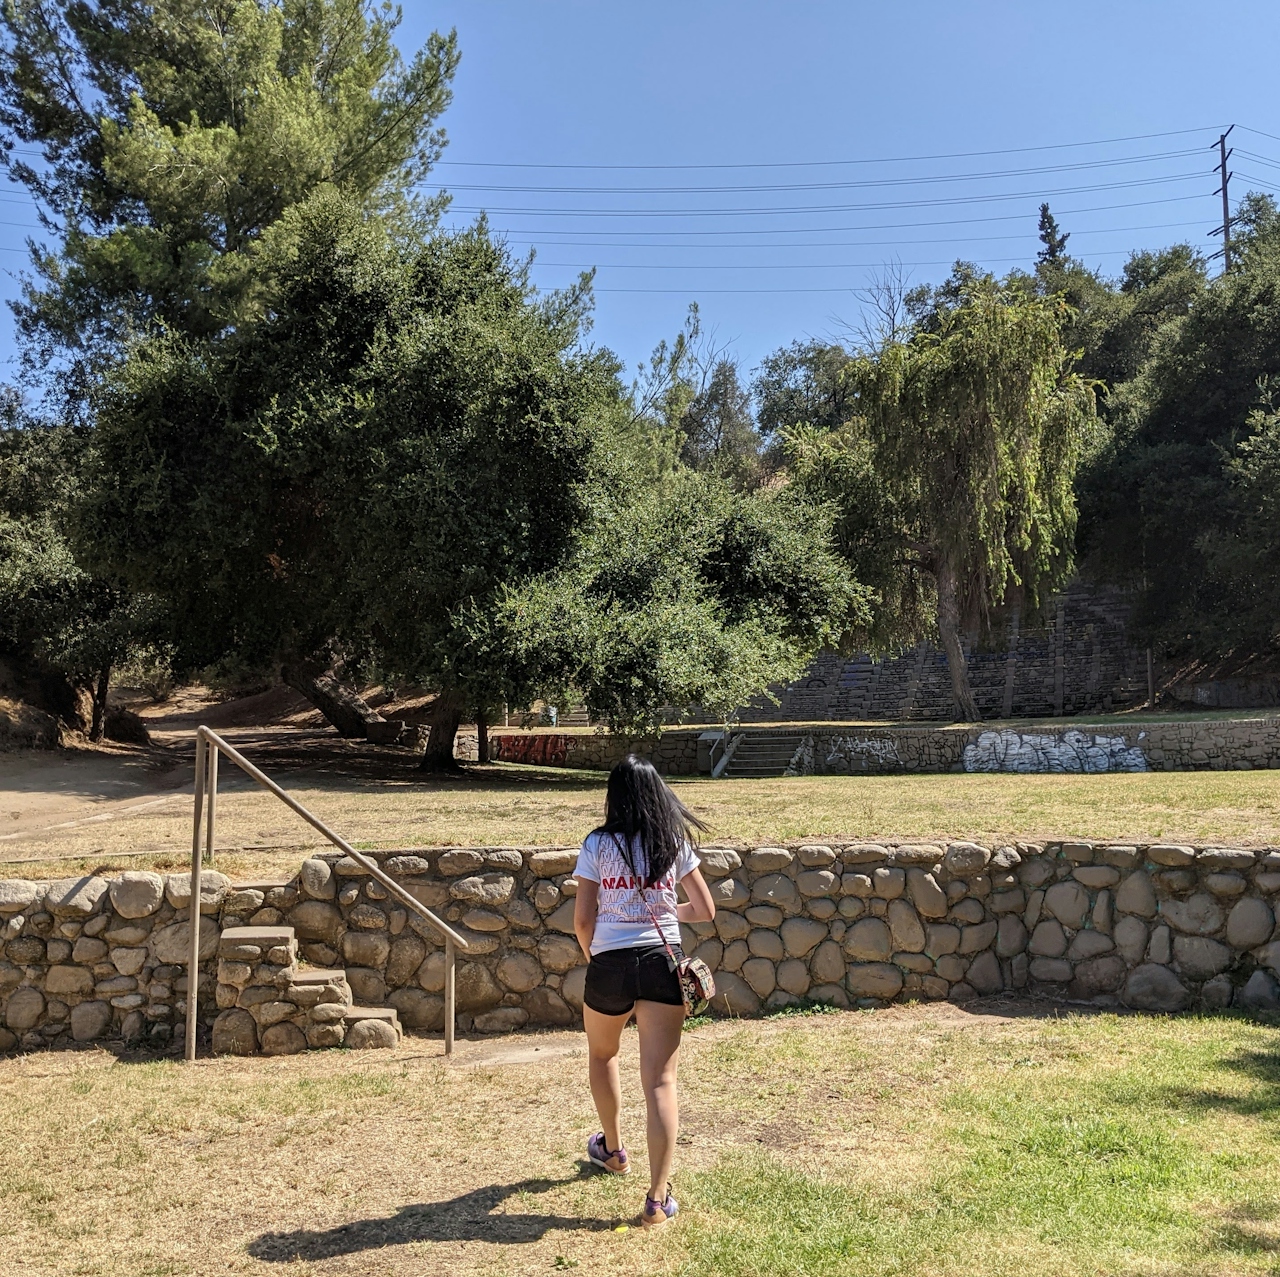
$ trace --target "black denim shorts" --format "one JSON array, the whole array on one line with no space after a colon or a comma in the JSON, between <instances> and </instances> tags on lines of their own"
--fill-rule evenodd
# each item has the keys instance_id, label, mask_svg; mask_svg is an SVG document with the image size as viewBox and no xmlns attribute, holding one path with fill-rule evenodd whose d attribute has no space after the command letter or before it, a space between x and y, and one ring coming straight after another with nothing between
<instances>
[{"instance_id":1,"label":"black denim shorts","mask_svg":"<svg viewBox=\"0 0 1280 1277\"><path fill-rule=\"evenodd\" d=\"M586 1005L601 1014L618 1015L629 1013L638 999L669 1005L684 1005L678 976L663 945L609 949L592 956L587 969L584 998ZM677 961L684 957L680 948L673 946Z\"/></svg>"}]
</instances>

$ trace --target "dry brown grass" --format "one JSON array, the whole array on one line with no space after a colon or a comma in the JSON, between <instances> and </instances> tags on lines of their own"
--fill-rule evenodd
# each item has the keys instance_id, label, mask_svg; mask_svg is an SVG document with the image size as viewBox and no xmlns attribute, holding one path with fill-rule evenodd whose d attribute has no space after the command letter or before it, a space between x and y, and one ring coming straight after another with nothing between
<instances>
[{"instance_id":1,"label":"dry brown grass","mask_svg":"<svg viewBox=\"0 0 1280 1277\"><path fill-rule=\"evenodd\" d=\"M1201 772L1085 776L939 775L858 778L822 777L750 781L676 780L677 792L710 826L708 841L742 843L790 839L926 838L1039 839L1074 835L1116 841L1180 841L1255 846L1280 844L1280 772ZM423 779L413 772L366 776L304 770L280 774L286 787L343 835L364 848L448 845L572 845L600 820L605 782L600 774L502 767L480 768L460 779ZM190 853L190 795L175 794L157 806L155 797L98 805L94 818L0 842L0 861L18 862L8 872L44 876L110 866L177 868ZM320 840L276 799L238 779L228 780L219 805L219 866L241 877L290 873L305 849Z\"/></svg>"},{"instance_id":2,"label":"dry brown grass","mask_svg":"<svg viewBox=\"0 0 1280 1277\"><path fill-rule=\"evenodd\" d=\"M687 1035L681 1064L684 1123L675 1184L686 1211L666 1233L646 1236L634 1225L645 1173L634 1032L624 1036L625 1135L640 1164L627 1182L588 1172L580 1159L594 1123L580 1033L562 1031L462 1044L448 1064L435 1040L409 1038L397 1053L324 1052L283 1059L204 1059L192 1067L92 1050L0 1060L0 1273L165 1277L170 1274L516 1274L552 1272L560 1255L586 1273L944 1273L1268 1273L1276 1241L1273 1031L1232 1021L1039 1017L1010 1002L973 1014L942 1006L710 1025ZM848 1249L859 1226L870 1238L856 1254Z\"/></svg>"},{"instance_id":3,"label":"dry brown grass","mask_svg":"<svg viewBox=\"0 0 1280 1277\"><path fill-rule=\"evenodd\" d=\"M498 1042L461 1042L457 1060L446 1065L436 1041L408 1039L398 1054L331 1052L271 1060L136 1061L101 1050L0 1060L0 1139L8 1153L0 1181L8 1207L0 1231L0 1271L137 1277L144 1274L268 1273L282 1265L299 1274L548 1272L558 1254L573 1254L583 1270L665 1268L663 1241L630 1227L644 1184L598 1176L581 1166L581 1147L595 1126L585 1075L584 1039L577 1032L550 1032ZM686 1059L688 1129L682 1155L687 1165L707 1163L725 1143L781 1143L805 1126L773 1122L754 1090L725 1105L709 1075L741 1034L778 1036L775 1024L717 1027L691 1037ZM635 1034L627 1034L623 1066L631 1080L627 1136L638 1152L644 1112L637 1104ZM742 1108L755 1115L744 1127Z\"/></svg>"}]
</instances>

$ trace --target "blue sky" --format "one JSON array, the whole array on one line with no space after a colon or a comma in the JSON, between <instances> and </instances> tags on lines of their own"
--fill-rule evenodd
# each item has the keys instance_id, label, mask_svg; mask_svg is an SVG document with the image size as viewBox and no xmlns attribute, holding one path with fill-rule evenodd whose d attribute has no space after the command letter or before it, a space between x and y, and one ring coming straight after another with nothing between
<instances>
[{"instance_id":1,"label":"blue sky","mask_svg":"<svg viewBox=\"0 0 1280 1277\"><path fill-rule=\"evenodd\" d=\"M478 0L408 6L402 42L416 46L432 27L458 27L462 60L446 125L451 141L438 177L455 193L454 222L481 206L514 243L539 250L535 279L549 287L572 280L576 264L599 264L595 340L615 348L631 366L677 329L690 300L747 366L796 337L838 333L860 310L856 290L886 261L900 259L916 281L938 280L960 256L1003 270L1034 257L1038 204L1048 197L1080 257L1117 273L1128 250L1184 240L1216 248L1205 232L1221 217L1209 143L1233 121L1280 136L1274 65L1280 49L1280 5L1245 2L1225 8L1187 3L1000 3L654 0L638 3ZM946 175L960 180L838 189L644 193L472 191L461 186L572 187L738 187L898 181ZM831 163L1081 143L1186 129L1198 132L1120 143L911 163ZM470 167L474 165L808 165L788 168L564 169ZM806 209L834 205L839 211L671 217L671 209ZM1164 155L1163 159L998 178L964 176ZM1236 129L1231 142L1280 163L1280 142ZM1236 153L1232 167L1280 183L1280 171ZM507 209L612 210L541 216Z\"/></svg>"},{"instance_id":2,"label":"blue sky","mask_svg":"<svg viewBox=\"0 0 1280 1277\"><path fill-rule=\"evenodd\" d=\"M1280 46L1280 6L1243 1L1226 8L1186 3L835 3L828 0L645 0L645 4L547 0L473 0L449 4L408 3L399 39L409 53L435 28L457 27L463 55L445 123L451 141L437 176L454 195L450 224L468 223L480 208L520 253L537 248L535 280L548 288L568 283L582 266L598 265L595 341L616 349L630 367L678 329L690 300L748 369L771 350L798 337L837 335L858 318L858 290L887 262L900 260L913 282L937 281L960 256L1001 271L1034 258L1038 204L1048 198L1077 256L1107 272L1118 272L1128 250L1186 240L1212 251L1217 243L1205 233L1221 217L1210 145L1224 126L1236 123L1233 194L1280 180L1280 120L1273 69ZM0 217L0 294L13 295L27 212L9 198ZM0 316L0 359L13 356L12 320Z\"/></svg>"}]
</instances>

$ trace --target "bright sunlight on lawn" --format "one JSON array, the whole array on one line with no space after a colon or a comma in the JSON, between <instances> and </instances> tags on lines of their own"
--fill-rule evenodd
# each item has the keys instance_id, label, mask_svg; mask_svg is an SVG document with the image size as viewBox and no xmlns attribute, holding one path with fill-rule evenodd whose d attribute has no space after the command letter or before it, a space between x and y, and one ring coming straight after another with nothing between
<instances>
[{"instance_id":1,"label":"bright sunlight on lawn","mask_svg":"<svg viewBox=\"0 0 1280 1277\"><path fill-rule=\"evenodd\" d=\"M580 1034L564 1031L497 1042L463 1042L456 1065L443 1066L438 1041L409 1038L395 1058L346 1053L176 1063L120 1061L104 1050L0 1060L0 1271L121 1277L170 1274L542 1273L573 1266L583 1273L771 1275L848 1273L978 1277L1114 1273L1273 1274L1280 1252L1277 1126L1280 1108L1280 1031L1238 1019L1063 1015L1010 1003L977 1015L944 1005L703 1025L688 1032L682 1067L684 1126L675 1188L684 1208L676 1226L654 1237L633 1226L643 1185L584 1172L581 1147L593 1127ZM643 1125L632 1033L624 1050L625 1135L643 1167Z\"/></svg>"},{"instance_id":2,"label":"bright sunlight on lawn","mask_svg":"<svg viewBox=\"0 0 1280 1277\"><path fill-rule=\"evenodd\" d=\"M750 842L788 840L925 839L1026 840L1080 836L1095 840L1141 843L1164 841L1254 846L1280 842L1280 772L1253 771L1095 775L952 775L796 778L742 782L676 778L676 791L710 826L705 841ZM304 771L278 776L287 789L358 846L377 849L440 845L576 844L602 817L605 775L501 766L445 780L359 778ZM119 859L121 868L178 868L190 853L190 795L127 817L48 830L35 837L0 844L0 860L83 856L83 861L67 861L60 873L112 863L111 856L147 848L151 857ZM231 774L224 781L219 806L219 846L239 850L221 855L218 867L242 876L294 871L306 845L320 845L310 830L275 799Z\"/></svg>"}]
</instances>

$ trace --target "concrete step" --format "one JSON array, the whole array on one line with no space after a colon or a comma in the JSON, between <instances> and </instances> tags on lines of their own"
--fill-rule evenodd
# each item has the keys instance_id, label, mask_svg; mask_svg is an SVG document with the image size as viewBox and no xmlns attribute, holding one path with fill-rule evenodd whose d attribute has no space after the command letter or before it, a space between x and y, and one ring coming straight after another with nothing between
<instances>
[{"instance_id":1,"label":"concrete step","mask_svg":"<svg viewBox=\"0 0 1280 1277\"><path fill-rule=\"evenodd\" d=\"M306 968L296 971L291 978L291 984L298 986L325 985L334 982L339 979L346 981L346 974L345 969Z\"/></svg>"},{"instance_id":2,"label":"concrete step","mask_svg":"<svg viewBox=\"0 0 1280 1277\"><path fill-rule=\"evenodd\" d=\"M351 1006L342 1020L349 1036L351 1029L362 1022L375 1021L389 1025L394 1032L396 1043L402 1041L403 1031L396 1009L388 1007L363 1007Z\"/></svg>"},{"instance_id":3,"label":"concrete step","mask_svg":"<svg viewBox=\"0 0 1280 1277\"><path fill-rule=\"evenodd\" d=\"M800 735L789 733L750 732L741 739L734 750L724 774L727 779L775 778L784 775L803 739Z\"/></svg>"},{"instance_id":4,"label":"concrete step","mask_svg":"<svg viewBox=\"0 0 1280 1277\"><path fill-rule=\"evenodd\" d=\"M294 879L290 877L280 877L278 878L233 882L230 888L231 891L250 890L258 890L264 892L275 888L289 885Z\"/></svg>"},{"instance_id":5,"label":"concrete step","mask_svg":"<svg viewBox=\"0 0 1280 1277\"><path fill-rule=\"evenodd\" d=\"M222 931L221 937L224 942L232 944L254 944L265 949L287 944L295 939L295 928L285 925L255 926L246 925L239 927L230 927Z\"/></svg>"},{"instance_id":6,"label":"concrete step","mask_svg":"<svg viewBox=\"0 0 1280 1277\"><path fill-rule=\"evenodd\" d=\"M321 990L327 987L333 987L341 996L344 1003L350 1007L352 996L345 969L296 968L288 974L289 984L292 989L311 990ZM305 994L301 995L300 1004L312 1005L314 1001L322 1001L322 994L318 992L309 996Z\"/></svg>"},{"instance_id":7,"label":"concrete step","mask_svg":"<svg viewBox=\"0 0 1280 1277\"><path fill-rule=\"evenodd\" d=\"M390 1023L400 1032L401 1028L396 1008L386 1007L375 1007L351 1006L344 1018L346 1023L350 1025L362 1020L375 1019Z\"/></svg>"},{"instance_id":8,"label":"concrete step","mask_svg":"<svg viewBox=\"0 0 1280 1277\"><path fill-rule=\"evenodd\" d=\"M297 959L297 946L294 927L274 925L230 927L221 932L218 945L218 958L250 963L264 962L283 967L293 966Z\"/></svg>"}]
</instances>

